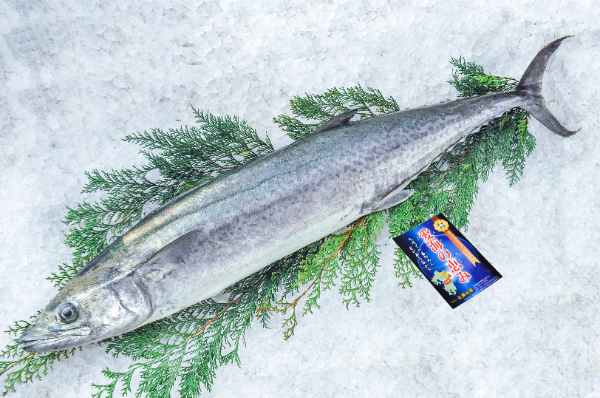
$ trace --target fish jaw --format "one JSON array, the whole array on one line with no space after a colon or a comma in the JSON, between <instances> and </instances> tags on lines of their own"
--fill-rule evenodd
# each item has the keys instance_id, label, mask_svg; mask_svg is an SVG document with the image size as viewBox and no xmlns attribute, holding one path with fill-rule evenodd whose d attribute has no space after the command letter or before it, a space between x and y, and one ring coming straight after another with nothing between
<instances>
[{"instance_id":1,"label":"fish jaw","mask_svg":"<svg viewBox=\"0 0 600 398\"><path fill-rule=\"evenodd\" d=\"M70 348L93 341L92 330L89 326L75 328L67 331L63 330L60 335L50 332L44 333L37 329L28 329L18 340L23 350L27 352L44 352L61 350Z\"/></svg>"}]
</instances>

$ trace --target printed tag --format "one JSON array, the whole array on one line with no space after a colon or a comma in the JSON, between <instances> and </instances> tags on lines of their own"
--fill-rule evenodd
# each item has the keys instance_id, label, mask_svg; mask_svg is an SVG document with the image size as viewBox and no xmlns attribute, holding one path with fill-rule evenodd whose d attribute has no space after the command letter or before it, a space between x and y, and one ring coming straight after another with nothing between
<instances>
[{"instance_id":1,"label":"printed tag","mask_svg":"<svg viewBox=\"0 0 600 398\"><path fill-rule=\"evenodd\" d=\"M499 273L441 213L415 228L393 239L398 245L421 271L452 308L455 308L490 286L502 277Z\"/></svg>"}]
</instances>

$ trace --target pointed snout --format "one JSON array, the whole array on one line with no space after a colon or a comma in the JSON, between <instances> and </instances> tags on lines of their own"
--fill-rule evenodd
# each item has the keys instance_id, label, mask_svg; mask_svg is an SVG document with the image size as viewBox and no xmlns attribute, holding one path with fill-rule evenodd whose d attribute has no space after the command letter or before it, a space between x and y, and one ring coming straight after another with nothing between
<instances>
[{"instance_id":1,"label":"pointed snout","mask_svg":"<svg viewBox=\"0 0 600 398\"><path fill-rule=\"evenodd\" d=\"M91 329L87 325L70 328L66 328L57 321L52 313L41 313L38 317L19 338L18 341L23 349L28 352L35 352L54 351L68 348L78 343L80 344L85 343L85 341L91 333Z\"/></svg>"},{"instance_id":2,"label":"pointed snout","mask_svg":"<svg viewBox=\"0 0 600 398\"><path fill-rule=\"evenodd\" d=\"M18 340L24 350L30 352L39 351L35 349L45 342L56 338L56 333L59 329L59 325L47 314L41 313L20 337Z\"/></svg>"},{"instance_id":3,"label":"pointed snout","mask_svg":"<svg viewBox=\"0 0 600 398\"><path fill-rule=\"evenodd\" d=\"M35 330L30 327L22 334L18 340L23 349L28 352L35 352L32 346L35 346L35 342L43 338L39 332Z\"/></svg>"}]
</instances>

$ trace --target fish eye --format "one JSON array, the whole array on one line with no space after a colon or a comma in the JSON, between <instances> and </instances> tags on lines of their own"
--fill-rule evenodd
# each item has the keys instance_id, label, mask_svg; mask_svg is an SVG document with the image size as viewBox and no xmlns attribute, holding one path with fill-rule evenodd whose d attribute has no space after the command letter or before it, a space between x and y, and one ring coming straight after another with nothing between
<instances>
[{"instance_id":1,"label":"fish eye","mask_svg":"<svg viewBox=\"0 0 600 398\"><path fill-rule=\"evenodd\" d=\"M78 314L77 310L74 305L70 303L67 303L59 309L58 314L60 318L63 323L70 323L76 320L78 316Z\"/></svg>"}]
</instances>

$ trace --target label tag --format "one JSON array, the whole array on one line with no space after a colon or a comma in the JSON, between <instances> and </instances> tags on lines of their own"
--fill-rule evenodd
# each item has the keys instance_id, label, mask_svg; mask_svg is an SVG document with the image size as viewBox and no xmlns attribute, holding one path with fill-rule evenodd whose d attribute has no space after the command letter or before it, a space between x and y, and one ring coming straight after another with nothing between
<instances>
[{"instance_id":1,"label":"label tag","mask_svg":"<svg viewBox=\"0 0 600 398\"><path fill-rule=\"evenodd\" d=\"M456 307L467 301L500 279L501 275L441 213L415 228L393 239L404 252L409 257L452 308Z\"/></svg>"}]
</instances>

